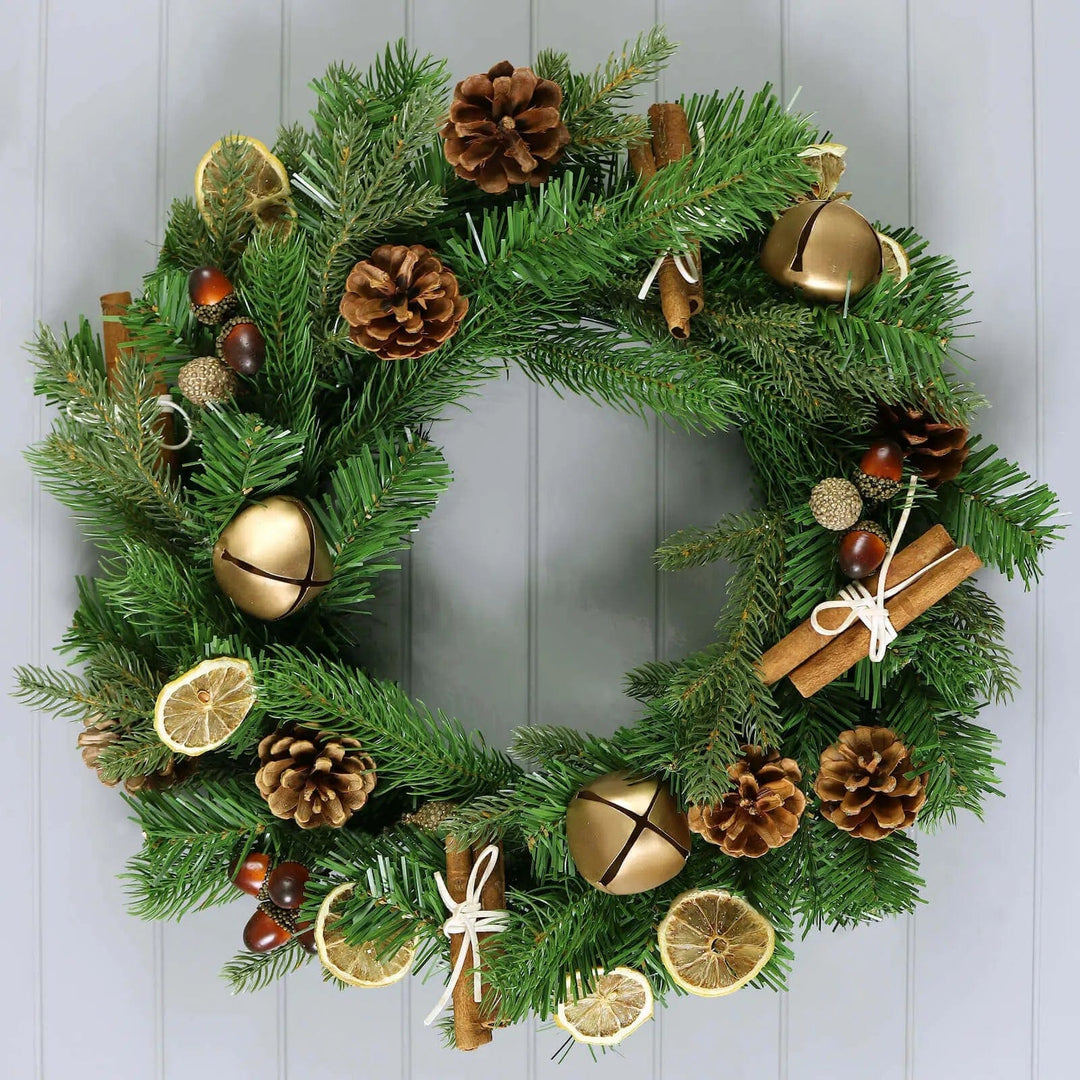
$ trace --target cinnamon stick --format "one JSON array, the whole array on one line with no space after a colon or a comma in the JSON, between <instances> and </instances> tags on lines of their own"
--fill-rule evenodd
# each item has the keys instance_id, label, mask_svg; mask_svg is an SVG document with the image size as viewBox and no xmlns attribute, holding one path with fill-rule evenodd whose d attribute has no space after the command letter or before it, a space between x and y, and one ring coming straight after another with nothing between
<instances>
[{"instance_id":1,"label":"cinnamon stick","mask_svg":"<svg viewBox=\"0 0 1080 1080\"><path fill-rule=\"evenodd\" d=\"M820 635L807 619L761 656L756 666L760 677L766 685L772 685L836 639ZM956 545L942 525L938 524L904 547L898 550L890 565L885 588L891 588L953 549ZM841 625L846 612L838 609L828 609L819 616L818 622L827 629L835 629ZM879 574L874 574L863 583L870 592L876 592L879 584Z\"/></svg>"},{"instance_id":2,"label":"cinnamon stick","mask_svg":"<svg viewBox=\"0 0 1080 1080\"><path fill-rule=\"evenodd\" d=\"M133 302L130 292L123 291L101 295L100 302L103 317L103 347L106 370L110 391L114 394L119 391L119 376L118 371L123 345L131 340L128 330L119 319ZM161 411L155 427L163 445L175 443L175 429L171 412ZM158 463L174 470L178 463L177 451L162 449ZM154 395L161 396L168 392L167 384L158 377L154 387Z\"/></svg>"},{"instance_id":3,"label":"cinnamon stick","mask_svg":"<svg viewBox=\"0 0 1080 1080\"><path fill-rule=\"evenodd\" d=\"M473 1001L473 980L469 972L476 966L477 957L469 957L465 963L464 972L455 985L452 997L456 1048L468 1051L490 1042L492 1038L491 1029L481 1021L480 1004ZM447 889L457 903L464 902L467 886L473 863L473 853L469 847L459 849L453 838L448 836L445 841L446 857L446 868L445 879ZM469 948L465 934L450 935L450 963L452 971L463 948Z\"/></svg>"},{"instance_id":4,"label":"cinnamon stick","mask_svg":"<svg viewBox=\"0 0 1080 1080\"><path fill-rule=\"evenodd\" d=\"M691 143L687 117L681 106L676 103L658 103L650 106L648 112L652 133L652 146L656 169L662 168L690 153ZM691 285L682 276L671 257L664 260L658 275L662 310L671 335L682 340L689 336Z\"/></svg>"},{"instance_id":5,"label":"cinnamon stick","mask_svg":"<svg viewBox=\"0 0 1080 1080\"><path fill-rule=\"evenodd\" d=\"M970 547L964 547L888 601L890 620L898 631L902 630L982 566L982 562ZM859 621L840 635L789 674L792 682L804 698L808 698L840 676L869 653L870 630Z\"/></svg>"},{"instance_id":6,"label":"cinnamon stick","mask_svg":"<svg viewBox=\"0 0 1080 1080\"><path fill-rule=\"evenodd\" d=\"M688 304L691 317L700 313L704 308L705 304L703 286L703 269L700 243L695 242L692 247L693 253L692 267L697 277L697 281L693 283L687 283Z\"/></svg>"},{"instance_id":7,"label":"cinnamon stick","mask_svg":"<svg viewBox=\"0 0 1080 1080\"><path fill-rule=\"evenodd\" d=\"M486 910L503 910L506 906L506 884L503 852L501 842L499 848L499 859L495 862L491 875L481 891L481 907ZM489 1029L496 1027L497 1001L488 999L481 1003L480 1012L480 1022ZM494 946L486 943L488 939L499 935L491 933L479 933L481 967L484 967L484 960ZM472 854L475 861L487 845L486 843L473 844Z\"/></svg>"}]
</instances>

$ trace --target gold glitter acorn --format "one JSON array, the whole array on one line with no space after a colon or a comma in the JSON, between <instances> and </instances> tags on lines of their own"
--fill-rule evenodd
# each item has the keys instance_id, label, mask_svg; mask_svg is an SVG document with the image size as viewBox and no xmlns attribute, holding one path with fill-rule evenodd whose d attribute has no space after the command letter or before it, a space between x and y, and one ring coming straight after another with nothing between
<instances>
[{"instance_id":1,"label":"gold glitter acorn","mask_svg":"<svg viewBox=\"0 0 1080 1080\"><path fill-rule=\"evenodd\" d=\"M276 620L291 614L314 598L332 580L333 566L330 553L318 524L304 503L290 496L274 495L239 512L221 533L213 552L213 570L219 586L245 613L266 620Z\"/></svg>"},{"instance_id":2,"label":"gold glitter acorn","mask_svg":"<svg viewBox=\"0 0 1080 1080\"><path fill-rule=\"evenodd\" d=\"M231 399L235 392L237 384L236 374L229 367L216 357L212 356L195 357L180 369L177 379L178 388L187 400L198 406L221 404Z\"/></svg>"},{"instance_id":3,"label":"gold glitter acorn","mask_svg":"<svg viewBox=\"0 0 1080 1080\"><path fill-rule=\"evenodd\" d=\"M841 532L850 528L860 519L863 509L863 502L858 490L851 481L837 477L830 477L821 481L813 488L809 501L809 505L812 515L819 525L831 531Z\"/></svg>"},{"instance_id":4,"label":"gold glitter acorn","mask_svg":"<svg viewBox=\"0 0 1080 1080\"><path fill-rule=\"evenodd\" d=\"M602 891L617 895L636 893L656 888L680 872L689 854L690 834L687 818L675 802L667 785L656 778L632 779L633 773L623 770L601 776L580 790L569 803L566 818L566 833L571 856L581 876Z\"/></svg>"}]
</instances>

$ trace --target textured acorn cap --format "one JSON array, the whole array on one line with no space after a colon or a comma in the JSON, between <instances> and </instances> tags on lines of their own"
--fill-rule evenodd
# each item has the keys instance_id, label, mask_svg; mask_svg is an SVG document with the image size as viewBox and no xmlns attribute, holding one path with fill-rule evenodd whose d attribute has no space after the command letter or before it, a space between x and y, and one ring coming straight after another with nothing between
<instances>
[{"instance_id":1,"label":"textured acorn cap","mask_svg":"<svg viewBox=\"0 0 1080 1080\"><path fill-rule=\"evenodd\" d=\"M846 479L838 477L830 477L821 481L813 488L809 501L810 510L819 525L832 531L841 532L847 530L859 520L863 510L863 501L855 485Z\"/></svg>"},{"instance_id":2,"label":"textured acorn cap","mask_svg":"<svg viewBox=\"0 0 1080 1080\"><path fill-rule=\"evenodd\" d=\"M900 491L902 486L901 482L883 477L872 476L857 469L853 477L854 486L865 501L878 503L888 502Z\"/></svg>"},{"instance_id":3,"label":"textured acorn cap","mask_svg":"<svg viewBox=\"0 0 1080 1080\"><path fill-rule=\"evenodd\" d=\"M197 320L204 325L216 325L235 315L239 308L239 302L236 294L230 294L218 302L210 304L199 304L191 303L191 310Z\"/></svg>"},{"instance_id":4,"label":"textured acorn cap","mask_svg":"<svg viewBox=\"0 0 1080 1080\"><path fill-rule=\"evenodd\" d=\"M180 391L189 401L198 406L222 403L232 398L238 382L235 373L217 357L203 356L191 360L180 369L177 380Z\"/></svg>"},{"instance_id":5,"label":"textured acorn cap","mask_svg":"<svg viewBox=\"0 0 1080 1080\"><path fill-rule=\"evenodd\" d=\"M888 545L892 538L886 529L878 523L872 520L865 519L856 523L850 531L853 532L860 531L867 532L879 537Z\"/></svg>"}]
</instances>

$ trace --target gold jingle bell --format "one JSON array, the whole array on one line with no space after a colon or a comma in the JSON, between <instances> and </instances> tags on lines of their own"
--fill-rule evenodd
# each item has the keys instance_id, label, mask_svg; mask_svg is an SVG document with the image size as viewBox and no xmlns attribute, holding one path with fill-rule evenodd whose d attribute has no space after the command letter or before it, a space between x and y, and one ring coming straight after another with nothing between
<instances>
[{"instance_id":1,"label":"gold jingle bell","mask_svg":"<svg viewBox=\"0 0 1080 1080\"><path fill-rule=\"evenodd\" d=\"M213 570L220 589L245 613L267 621L280 619L294 612L314 598L332 579L333 563L323 535L309 509L299 500L289 496L275 495L241 510L220 534L213 552Z\"/></svg>"},{"instance_id":2,"label":"gold jingle bell","mask_svg":"<svg viewBox=\"0 0 1080 1080\"><path fill-rule=\"evenodd\" d=\"M603 775L581 789L570 802L566 816L566 833L571 856L579 872L591 884L605 893L624 895L650 890L666 882L680 872L690 852L690 833L686 815L679 809L667 785L656 778L632 779L633 774L624 770Z\"/></svg>"},{"instance_id":3,"label":"gold jingle bell","mask_svg":"<svg viewBox=\"0 0 1080 1080\"><path fill-rule=\"evenodd\" d=\"M876 231L864 217L846 203L838 201L812 200L803 202L787 210L774 225L765 242L761 257L762 268L778 282L790 288L800 288L810 299L832 303L842 302L848 294L853 298L877 281L882 271L882 250Z\"/></svg>"}]
</instances>

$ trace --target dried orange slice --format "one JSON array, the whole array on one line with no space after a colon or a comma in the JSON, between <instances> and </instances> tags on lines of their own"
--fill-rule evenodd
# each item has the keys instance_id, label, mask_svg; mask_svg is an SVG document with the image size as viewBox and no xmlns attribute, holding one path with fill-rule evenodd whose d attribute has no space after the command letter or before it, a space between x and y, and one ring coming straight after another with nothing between
<instances>
[{"instance_id":1,"label":"dried orange slice","mask_svg":"<svg viewBox=\"0 0 1080 1080\"><path fill-rule=\"evenodd\" d=\"M898 283L904 282L911 272L910 262L904 247L896 240L878 231L877 235L882 248L883 271Z\"/></svg>"},{"instance_id":2,"label":"dried orange slice","mask_svg":"<svg viewBox=\"0 0 1080 1080\"><path fill-rule=\"evenodd\" d=\"M556 1024L570 1033L576 1041L596 1045L615 1045L627 1037L653 1016L654 998L650 984L642 973L626 967L618 967L606 972L594 972L586 994L579 981L578 996L558 1005ZM568 979L568 990L574 990Z\"/></svg>"},{"instance_id":3,"label":"dried orange slice","mask_svg":"<svg viewBox=\"0 0 1080 1080\"><path fill-rule=\"evenodd\" d=\"M197 208L209 227L214 228L214 210L230 196L224 171L227 165L239 160L242 165L241 173L245 196L244 207L260 228L271 229L285 237L291 232L296 215L292 202L288 174L282 162L259 140L243 135L231 135L217 142L204 154L197 167L195 175L195 195Z\"/></svg>"},{"instance_id":4,"label":"dried orange slice","mask_svg":"<svg viewBox=\"0 0 1080 1080\"><path fill-rule=\"evenodd\" d=\"M156 732L163 743L176 752L191 756L198 756L221 745L237 730L251 709L256 697L251 665L245 660L229 657L220 657L204 661L163 687L157 698L154 719Z\"/></svg>"},{"instance_id":5,"label":"dried orange slice","mask_svg":"<svg viewBox=\"0 0 1080 1080\"><path fill-rule=\"evenodd\" d=\"M343 932L335 926L340 916L333 908L348 897L355 887L351 882L336 886L323 900L315 922L314 935L319 957L325 968L338 979L353 986L372 988L390 985L404 978L409 973L416 947L411 943L403 946L387 960L379 959L382 950L378 942L366 942L359 946L348 945Z\"/></svg>"},{"instance_id":6,"label":"dried orange slice","mask_svg":"<svg viewBox=\"0 0 1080 1080\"><path fill-rule=\"evenodd\" d=\"M844 156L849 148L842 144L829 142L810 145L798 155L805 163L818 174L819 179L812 187L813 198L829 199L835 192L845 168Z\"/></svg>"},{"instance_id":7,"label":"dried orange slice","mask_svg":"<svg viewBox=\"0 0 1080 1080\"><path fill-rule=\"evenodd\" d=\"M760 972L774 951L775 937L772 925L744 900L719 889L701 889L684 892L674 900L657 933L662 962L674 981L689 993L706 997L716 997L733 993L749 982Z\"/></svg>"}]
</instances>

